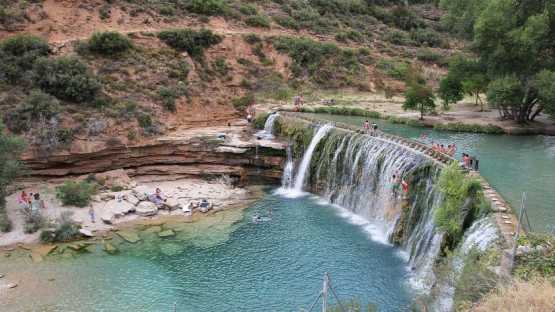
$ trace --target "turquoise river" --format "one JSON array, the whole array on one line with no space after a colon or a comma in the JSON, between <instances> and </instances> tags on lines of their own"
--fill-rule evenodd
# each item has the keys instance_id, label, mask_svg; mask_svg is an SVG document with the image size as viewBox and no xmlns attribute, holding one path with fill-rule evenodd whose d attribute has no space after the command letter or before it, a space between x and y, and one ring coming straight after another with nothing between
<instances>
[{"instance_id":1,"label":"turquoise river","mask_svg":"<svg viewBox=\"0 0 555 312\"><path fill-rule=\"evenodd\" d=\"M165 224L161 228L173 228L178 234L172 238L159 238L156 234L161 226L140 227L139 234L143 240L136 244L126 243L115 237L109 242L119 247L119 254L109 255L98 246L92 245L79 255L65 252L61 255L47 257L42 263L32 264L30 259L23 258L19 261L0 259L0 273L31 275L38 286L31 292L18 294L16 299L3 303L2 311L175 311L234 311L300 311L308 308L321 289L324 272L329 272L334 286L340 298L346 299L353 298L374 304L382 311L410 311L413 293L408 282L410 275L401 252L397 248L372 241L363 220L339 208L328 205L313 196L291 199L269 194L245 210L235 209L206 217L195 223ZM251 221L254 214L266 214L272 207L272 221L256 224Z\"/></svg>"},{"instance_id":2,"label":"turquoise river","mask_svg":"<svg viewBox=\"0 0 555 312\"><path fill-rule=\"evenodd\" d=\"M515 209L519 209L522 193L526 192L526 205L532 230L540 232L550 232L555 230L555 137L538 135L532 136L516 136L450 132L440 131L427 128L415 127L399 124L393 124L387 121L370 119L370 122L375 122L382 131L393 134L417 140L427 144L436 143L447 145L453 143L457 145L457 159L461 159L461 153L465 152L479 158L480 172L488 181L511 205ZM324 114L305 114L311 117L360 126L368 118L353 116L344 116Z\"/></svg>"}]
</instances>

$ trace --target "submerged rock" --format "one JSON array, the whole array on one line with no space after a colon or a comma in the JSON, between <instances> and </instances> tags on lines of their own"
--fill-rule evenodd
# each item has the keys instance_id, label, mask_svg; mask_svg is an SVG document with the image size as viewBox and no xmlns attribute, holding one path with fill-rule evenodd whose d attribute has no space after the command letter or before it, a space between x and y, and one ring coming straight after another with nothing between
<instances>
[{"instance_id":1,"label":"submerged rock","mask_svg":"<svg viewBox=\"0 0 555 312\"><path fill-rule=\"evenodd\" d=\"M121 238L130 243L136 243L140 241L141 239L137 233L132 231L122 230L120 231L117 232L117 233Z\"/></svg>"},{"instance_id":2,"label":"submerged rock","mask_svg":"<svg viewBox=\"0 0 555 312\"><path fill-rule=\"evenodd\" d=\"M179 254L183 252L185 248L183 246L176 243L165 243L160 245L160 249L161 253L167 256L174 256Z\"/></svg>"},{"instance_id":3,"label":"submerged rock","mask_svg":"<svg viewBox=\"0 0 555 312\"><path fill-rule=\"evenodd\" d=\"M87 247L88 245L84 243L80 242L81 243L76 243L70 244L67 246L68 248L73 250L76 251L80 251Z\"/></svg>"},{"instance_id":4,"label":"submerged rock","mask_svg":"<svg viewBox=\"0 0 555 312\"><path fill-rule=\"evenodd\" d=\"M103 246L103 250L108 253L111 254L117 253L118 249L110 243L105 243Z\"/></svg>"},{"instance_id":5,"label":"submerged rock","mask_svg":"<svg viewBox=\"0 0 555 312\"><path fill-rule=\"evenodd\" d=\"M174 231L170 229L168 230L166 230L159 233L158 234L159 237L164 238L171 237L176 235Z\"/></svg>"},{"instance_id":6,"label":"submerged rock","mask_svg":"<svg viewBox=\"0 0 555 312\"><path fill-rule=\"evenodd\" d=\"M158 210L157 206L154 203L146 201L143 201L138 204L135 210L136 214L142 216L152 216L157 214Z\"/></svg>"},{"instance_id":7,"label":"submerged rock","mask_svg":"<svg viewBox=\"0 0 555 312\"><path fill-rule=\"evenodd\" d=\"M143 233L148 233L146 234L154 233L158 233L162 231L162 230L161 226L153 226L151 227L150 227L144 230Z\"/></svg>"},{"instance_id":8,"label":"submerged rock","mask_svg":"<svg viewBox=\"0 0 555 312\"><path fill-rule=\"evenodd\" d=\"M42 256L46 256L48 255L57 249L59 247L56 245L43 245L34 249L33 252L38 254Z\"/></svg>"}]
</instances>

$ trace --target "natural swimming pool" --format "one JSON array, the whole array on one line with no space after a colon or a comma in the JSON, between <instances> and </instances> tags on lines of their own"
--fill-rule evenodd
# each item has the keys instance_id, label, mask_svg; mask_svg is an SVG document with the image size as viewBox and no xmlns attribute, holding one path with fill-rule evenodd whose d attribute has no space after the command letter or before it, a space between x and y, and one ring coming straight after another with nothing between
<instances>
[{"instance_id":1,"label":"natural swimming pool","mask_svg":"<svg viewBox=\"0 0 555 312\"><path fill-rule=\"evenodd\" d=\"M35 292L24 294L16 300L4 304L3 311L43 310L48 311L173 311L175 305L177 311L297 311L310 305L320 290L324 273L329 273L339 297L343 299L354 298L377 305L380 311L410 311L412 293L407 281L409 277L405 262L397 248L372 241L366 231L364 221L338 208L322 203L317 197L309 196L293 199L269 194L246 210L225 211L189 224L162 225L177 230L174 238L160 238L151 227L141 227L139 233L143 241L136 244L123 243L116 237L111 240L121 251L116 255L109 255L96 246L90 247L86 253L69 257L63 255L32 265L29 259L8 262L0 259L0 271L9 275L11 271L30 273L40 285ZM252 216L257 213L265 215L272 208L272 221L258 224L252 223Z\"/></svg>"},{"instance_id":2,"label":"natural swimming pool","mask_svg":"<svg viewBox=\"0 0 555 312\"><path fill-rule=\"evenodd\" d=\"M517 136L448 132L419 127L415 127L399 124L393 124L384 120L370 120L377 123L381 130L390 133L408 138L419 140L429 144L433 142L441 144L456 144L458 148L456 158L460 159L461 153L464 152L476 156L480 159L480 172L488 181L511 205L515 209L519 209L520 205L522 192L526 192L526 205L533 231L547 232L552 231L555 226L555 137L538 135L532 136ZM347 116L323 114L306 114L312 117L360 126L368 118L355 116ZM426 139L421 138L422 133L426 135Z\"/></svg>"}]
</instances>

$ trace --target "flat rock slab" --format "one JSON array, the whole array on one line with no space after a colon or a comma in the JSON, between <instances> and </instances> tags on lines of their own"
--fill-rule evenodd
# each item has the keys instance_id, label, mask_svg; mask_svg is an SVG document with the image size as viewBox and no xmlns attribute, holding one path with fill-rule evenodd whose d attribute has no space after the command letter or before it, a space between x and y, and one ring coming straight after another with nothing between
<instances>
[{"instance_id":1,"label":"flat rock slab","mask_svg":"<svg viewBox=\"0 0 555 312\"><path fill-rule=\"evenodd\" d=\"M158 233L162 231L162 230L161 226L152 226L148 228L141 232L145 233L149 233L147 234L154 233Z\"/></svg>"},{"instance_id":2,"label":"flat rock slab","mask_svg":"<svg viewBox=\"0 0 555 312\"><path fill-rule=\"evenodd\" d=\"M44 257L48 255L57 249L59 247L56 245L41 245L33 250L33 253L36 253Z\"/></svg>"},{"instance_id":3,"label":"flat rock slab","mask_svg":"<svg viewBox=\"0 0 555 312\"><path fill-rule=\"evenodd\" d=\"M118 249L110 243L105 243L103 246L103 250L108 253L111 254L117 253Z\"/></svg>"},{"instance_id":4,"label":"flat rock slab","mask_svg":"<svg viewBox=\"0 0 555 312\"><path fill-rule=\"evenodd\" d=\"M123 230L119 231L117 233L121 238L130 243L136 243L140 241L141 239L137 233L135 232Z\"/></svg>"},{"instance_id":5,"label":"flat rock slab","mask_svg":"<svg viewBox=\"0 0 555 312\"><path fill-rule=\"evenodd\" d=\"M154 203L147 201L143 201L138 204L135 209L136 214L142 216L152 216L157 214L158 212L158 208Z\"/></svg>"},{"instance_id":6,"label":"flat rock slab","mask_svg":"<svg viewBox=\"0 0 555 312\"><path fill-rule=\"evenodd\" d=\"M79 251L87 247L88 245L89 244L81 243L75 243L67 245L68 248L73 250L75 251Z\"/></svg>"},{"instance_id":7,"label":"flat rock slab","mask_svg":"<svg viewBox=\"0 0 555 312\"><path fill-rule=\"evenodd\" d=\"M169 229L170 230L161 231L163 232L158 233L158 236L162 238L172 237L176 235L176 234L173 230Z\"/></svg>"}]
</instances>

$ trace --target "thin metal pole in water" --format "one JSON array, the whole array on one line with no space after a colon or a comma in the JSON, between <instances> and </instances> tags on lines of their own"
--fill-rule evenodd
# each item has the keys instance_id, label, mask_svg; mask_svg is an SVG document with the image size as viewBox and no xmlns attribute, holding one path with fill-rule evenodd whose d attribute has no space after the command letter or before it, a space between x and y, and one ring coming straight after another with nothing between
<instances>
[{"instance_id":1,"label":"thin metal pole in water","mask_svg":"<svg viewBox=\"0 0 555 312\"><path fill-rule=\"evenodd\" d=\"M517 242L519 238L520 231L521 225L522 220L525 209L525 204L526 194L524 191L522 195L521 205L521 209L519 215L516 232L514 237L513 248L511 256L511 260L510 267L511 271L513 270L514 266L514 262L518 243Z\"/></svg>"},{"instance_id":2,"label":"thin metal pole in water","mask_svg":"<svg viewBox=\"0 0 555 312\"><path fill-rule=\"evenodd\" d=\"M324 276L323 286L322 293L323 302L322 305L322 312L326 312L327 310L327 302L328 292L327 294L328 288L328 273L326 272Z\"/></svg>"},{"instance_id":3,"label":"thin metal pole in water","mask_svg":"<svg viewBox=\"0 0 555 312\"><path fill-rule=\"evenodd\" d=\"M328 280L328 286L336 300L342 312L346 312L346 310L341 303L341 302L334 289L331 282L331 279L330 279L328 274L326 272L326 276Z\"/></svg>"}]
</instances>

